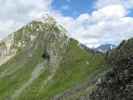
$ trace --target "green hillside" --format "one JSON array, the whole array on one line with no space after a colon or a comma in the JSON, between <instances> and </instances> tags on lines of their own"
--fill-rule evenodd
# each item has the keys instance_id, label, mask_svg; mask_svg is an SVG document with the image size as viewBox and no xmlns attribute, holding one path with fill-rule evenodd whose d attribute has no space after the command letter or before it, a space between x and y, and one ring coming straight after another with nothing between
<instances>
[{"instance_id":1,"label":"green hillside","mask_svg":"<svg viewBox=\"0 0 133 100\"><path fill-rule=\"evenodd\" d=\"M106 66L104 56L103 54L89 52L80 47L78 42L76 40L69 38L66 36L66 32L64 28L56 23L50 16L47 20L43 22L41 21L34 21L25 26L17 31L13 33L13 42L10 47L10 50L15 50L15 55L5 62L4 64L0 65L0 100L51 100L55 98L55 96L57 96L70 89L84 82L89 79L94 79L97 75L99 73L105 70Z\"/></svg>"}]
</instances>

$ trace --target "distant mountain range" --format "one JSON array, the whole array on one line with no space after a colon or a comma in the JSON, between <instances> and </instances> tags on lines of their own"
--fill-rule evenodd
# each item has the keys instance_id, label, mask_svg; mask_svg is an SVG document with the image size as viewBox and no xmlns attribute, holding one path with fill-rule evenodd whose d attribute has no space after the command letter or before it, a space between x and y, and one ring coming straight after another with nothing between
<instances>
[{"instance_id":1,"label":"distant mountain range","mask_svg":"<svg viewBox=\"0 0 133 100\"><path fill-rule=\"evenodd\" d=\"M102 52L103 53L107 53L105 52L110 51L118 46L114 45L115 44L102 44L104 45L100 45L99 47L93 49L96 51Z\"/></svg>"},{"instance_id":2,"label":"distant mountain range","mask_svg":"<svg viewBox=\"0 0 133 100\"><path fill-rule=\"evenodd\" d=\"M111 51L111 50L116 48L118 46L111 44L103 44L99 46L96 48L90 48L83 44L80 44L80 47L85 49L86 50L90 52L90 51L96 53L106 53L107 51Z\"/></svg>"}]
</instances>

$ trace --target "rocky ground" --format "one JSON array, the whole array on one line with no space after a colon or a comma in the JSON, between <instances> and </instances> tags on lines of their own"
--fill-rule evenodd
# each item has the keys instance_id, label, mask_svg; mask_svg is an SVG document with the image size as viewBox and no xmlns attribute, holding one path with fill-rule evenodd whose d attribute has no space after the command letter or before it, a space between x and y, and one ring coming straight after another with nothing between
<instances>
[{"instance_id":1,"label":"rocky ground","mask_svg":"<svg viewBox=\"0 0 133 100\"><path fill-rule=\"evenodd\" d=\"M108 54L108 63L111 64L112 68L112 70L107 73L97 84L97 88L91 95L91 100L133 100L133 43L132 45L133 39L131 39L127 41L123 41L123 43L115 50Z\"/></svg>"}]
</instances>

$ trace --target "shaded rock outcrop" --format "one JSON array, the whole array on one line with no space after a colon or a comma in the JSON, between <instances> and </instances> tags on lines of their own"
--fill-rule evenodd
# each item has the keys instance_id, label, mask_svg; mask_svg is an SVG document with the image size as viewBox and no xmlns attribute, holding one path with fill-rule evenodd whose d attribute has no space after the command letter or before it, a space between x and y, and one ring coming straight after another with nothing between
<instances>
[{"instance_id":1,"label":"shaded rock outcrop","mask_svg":"<svg viewBox=\"0 0 133 100\"><path fill-rule=\"evenodd\" d=\"M107 60L109 64L112 68L110 72L109 70L104 77L100 79L101 80L97 82L96 91L95 89L91 95L90 94L90 99L93 100L133 100L133 39L129 39L131 40L123 41L118 48L107 54Z\"/></svg>"}]
</instances>

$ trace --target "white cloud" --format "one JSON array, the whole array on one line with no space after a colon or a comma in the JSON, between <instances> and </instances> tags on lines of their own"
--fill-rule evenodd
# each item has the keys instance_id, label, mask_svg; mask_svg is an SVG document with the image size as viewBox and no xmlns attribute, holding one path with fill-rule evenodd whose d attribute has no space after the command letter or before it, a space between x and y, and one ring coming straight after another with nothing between
<instances>
[{"instance_id":1,"label":"white cloud","mask_svg":"<svg viewBox=\"0 0 133 100\"><path fill-rule=\"evenodd\" d=\"M128 11L123 5L119 4L113 4L105 6L102 8L100 8L94 11L90 14L86 13L82 14L77 18L76 19L69 17L65 17L60 14L57 14L60 16L56 16L56 19L58 19L58 22L62 23L66 28L69 32L69 34L70 36L91 47L96 46L97 46L100 44L108 43L112 43L117 44L124 39L129 39L127 38L133 37L133 18L127 16Z\"/></svg>"},{"instance_id":2,"label":"white cloud","mask_svg":"<svg viewBox=\"0 0 133 100\"><path fill-rule=\"evenodd\" d=\"M68 35L91 47L96 46L100 44L107 43L119 43L121 40L126 39L130 37L133 37L133 19L132 17L128 17L128 13L133 6L132 0L103 0L97 0L97 1L94 8L97 8L91 13L85 13L76 18L73 18L69 16L63 16L61 12L51 9L51 4L52 0L37 0L39 1L33 0L29 0L25 2L25 0L1 0L0 3L0 30L0 37L4 37L6 32L7 33L11 32L15 30L19 27L32 20L33 19L41 16L46 12L50 13L54 18L68 30Z\"/></svg>"},{"instance_id":3,"label":"white cloud","mask_svg":"<svg viewBox=\"0 0 133 100\"><path fill-rule=\"evenodd\" d=\"M0 21L0 32L1 32L0 36L2 39L3 35L5 36L9 34L9 32L17 30L21 25L22 27L22 23L17 22L17 23L12 20L8 20L4 21Z\"/></svg>"},{"instance_id":4,"label":"white cloud","mask_svg":"<svg viewBox=\"0 0 133 100\"><path fill-rule=\"evenodd\" d=\"M26 0L28 1L22 0L0 0L0 28L1 26L0 31L0 37L2 38L6 36L6 34L12 32L17 28L27 23L32 20L35 16L37 16L42 13L49 10L50 9L50 5L52 1L53 0Z\"/></svg>"},{"instance_id":5,"label":"white cloud","mask_svg":"<svg viewBox=\"0 0 133 100\"><path fill-rule=\"evenodd\" d=\"M133 0L123 0L124 4L125 7L129 9L133 8Z\"/></svg>"},{"instance_id":6,"label":"white cloud","mask_svg":"<svg viewBox=\"0 0 133 100\"><path fill-rule=\"evenodd\" d=\"M97 17L101 19L102 18L106 19L107 18L112 18L110 19L114 18L118 18L126 16L127 12L125 8L121 5L117 5L119 4L115 5L109 5L97 10L92 13L95 18L97 18Z\"/></svg>"},{"instance_id":7,"label":"white cloud","mask_svg":"<svg viewBox=\"0 0 133 100\"><path fill-rule=\"evenodd\" d=\"M109 5L114 5L119 4L124 6L124 7L128 9L133 8L133 0L103 0L105 1L101 0L97 0L96 5L95 3L95 8L98 8L96 9L102 8Z\"/></svg>"},{"instance_id":8,"label":"white cloud","mask_svg":"<svg viewBox=\"0 0 133 100\"><path fill-rule=\"evenodd\" d=\"M103 0L105 1L101 0L97 0L96 5L95 3L95 8L99 9L109 5L112 5L121 4L121 1L123 0Z\"/></svg>"}]
</instances>

